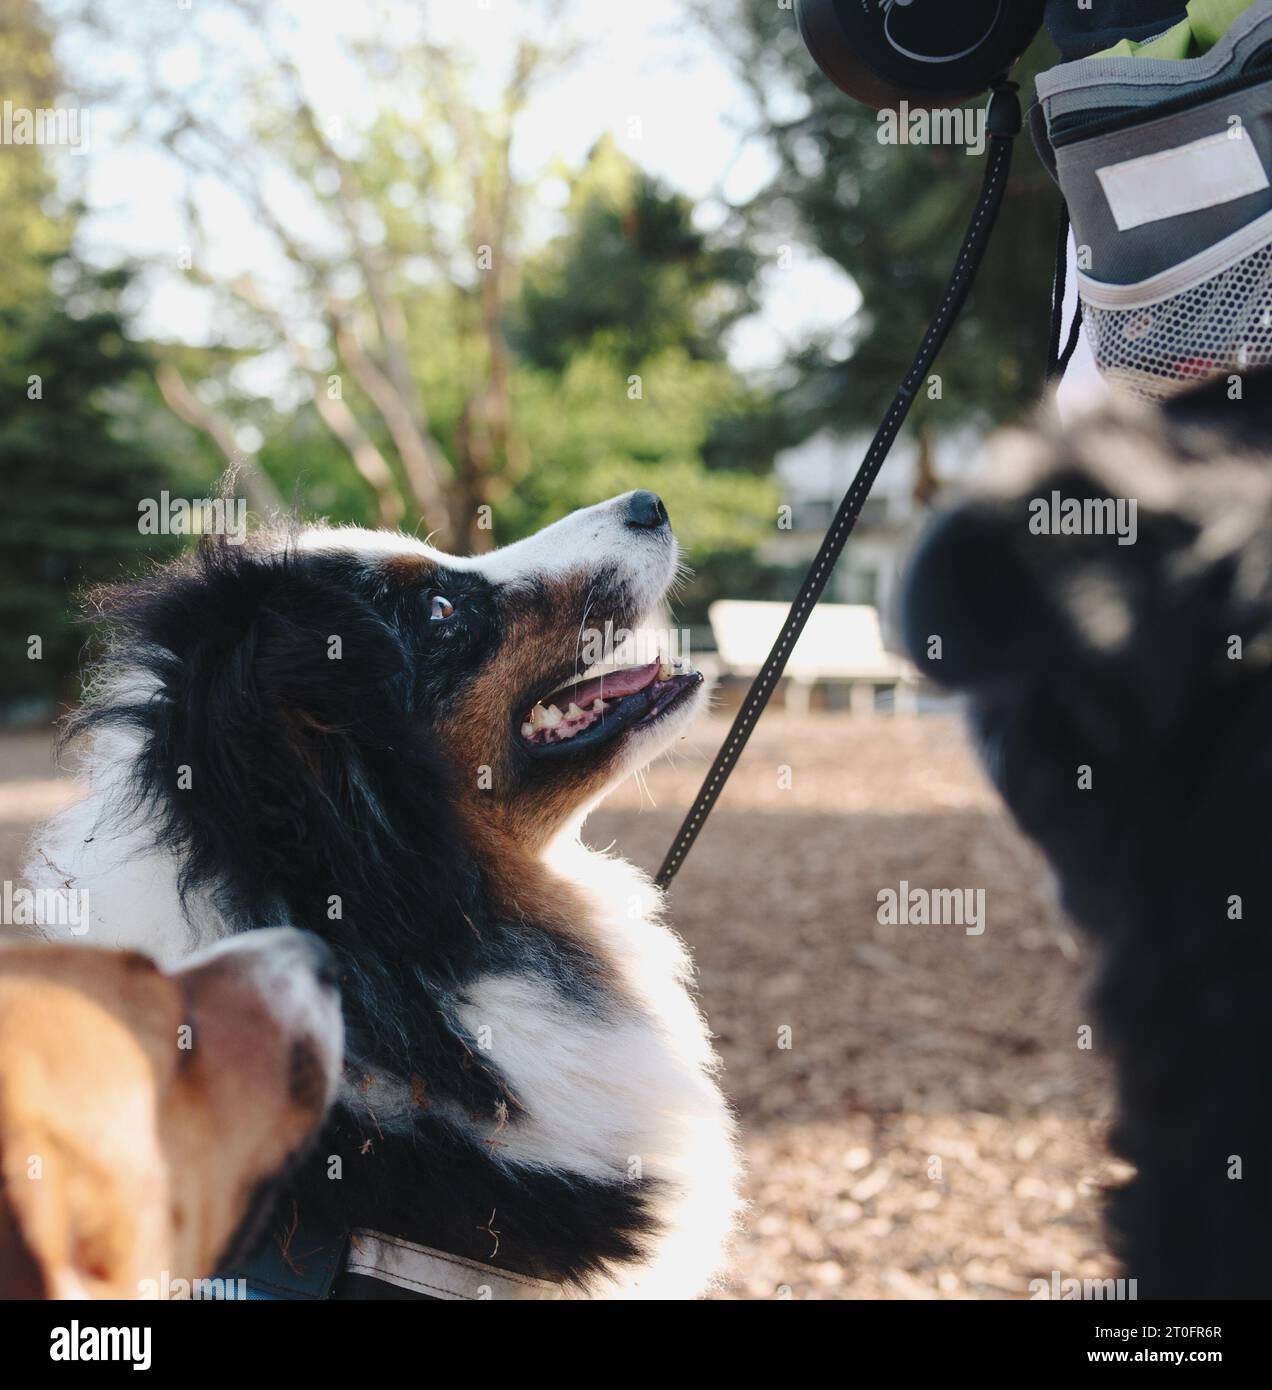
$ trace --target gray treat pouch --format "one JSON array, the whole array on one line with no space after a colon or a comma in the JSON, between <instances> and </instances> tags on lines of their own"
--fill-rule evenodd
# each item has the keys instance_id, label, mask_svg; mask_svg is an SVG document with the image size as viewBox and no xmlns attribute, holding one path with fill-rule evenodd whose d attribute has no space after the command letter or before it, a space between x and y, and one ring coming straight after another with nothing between
<instances>
[{"instance_id":1,"label":"gray treat pouch","mask_svg":"<svg viewBox=\"0 0 1272 1390\"><path fill-rule=\"evenodd\" d=\"M1098 368L1110 381L1142 398L1161 399L1203 378L1272 363L1272 0L1257 0L1205 56L1179 61L1131 57L1093 58L1061 65L1038 76L1033 133L1066 199L1078 253L1078 286L1085 328Z\"/></svg>"}]
</instances>

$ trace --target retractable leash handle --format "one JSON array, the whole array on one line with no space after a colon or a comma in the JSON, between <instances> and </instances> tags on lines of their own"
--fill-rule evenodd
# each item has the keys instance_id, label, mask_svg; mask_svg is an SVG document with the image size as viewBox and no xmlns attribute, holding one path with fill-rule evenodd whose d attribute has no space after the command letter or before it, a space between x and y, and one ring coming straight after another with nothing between
<instances>
[{"instance_id":1,"label":"retractable leash handle","mask_svg":"<svg viewBox=\"0 0 1272 1390\"><path fill-rule=\"evenodd\" d=\"M990 147L982 188L947 288L916 354L866 454L807 573L771 651L745 697L725 741L717 755L658 872L656 882L660 888L667 888L695 841L783 673L794 646L824 590L834 566L857 521L871 487L967 297L985 253L1006 190L1014 142L1021 129L1021 109L1016 84L1000 77L993 85L987 120Z\"/></svg>"},{"instance_id":2,"label":"retractable leash handle","mask_svg":"<svg viewBox=\"0 0 1272 1390\"><path fill-rule=\"evenodd\" d=\"M895 109L904 103L911 108L955 105L991 89L998 74L1008 71L1042 26L1046 0L796 0L795 14L801 37L821 71L844 93L874 109Z\"/></svg>"}]
</instances>

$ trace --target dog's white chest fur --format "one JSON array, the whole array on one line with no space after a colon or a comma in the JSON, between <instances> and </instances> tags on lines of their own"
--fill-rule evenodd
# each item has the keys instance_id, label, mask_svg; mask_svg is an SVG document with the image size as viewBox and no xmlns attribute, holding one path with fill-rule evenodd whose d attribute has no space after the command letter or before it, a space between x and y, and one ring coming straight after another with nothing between
<instances>
[{"instance_id":1,"label":"dog's white chest fur","mask_svg":"<svg viewBox=\"0 0 1272 1390\"><path fill-rule=\"evenodd\" d=\"M553 848L551 865L585 892L593 911L590 922L631 1003L622 1012L599 1014L560 994L546 978L526 975L484 975L466 991L463 1022L507 1079L526 1113L489 1136L503 1161L612 1181L655 1180L655 1213L667 1231L652 1261L623 1279L612 1292L641 1297L685 1297L700 1293L718 1269L738 1208L738 1165L730 1113L713 1077L719 1064L689 988L693 970L683 944L660 920L660 898L646 876L625 861L589 851L569 837Z\"/></svg>"},{"instance_id":2,"label":"dog's white chest fur","mask_svg":"<svg viewBox=\"0 0 1272 1390\"><path fill-rule=\"evenodd\" d=\"M492 1116L480 1135L498 1162L602 1181L654 1180L653 1212L663 1229L650 1260L592 1291L602 1297L693 1298L718 1274L739 1206L734 1124L714 1077L719 1064L691 992L692 967L683 944L661 921L661 899L647 877L625 861L587 850L571 834L552 848L550 865L585 895L594 940L620 983L624 1000L601 1011L562 994L545 976L527 973L480 976L465 989L460 1021L503 1075L524 1111L515 1117ZM182 917L175 858L154 845L154 832L143 823L122 823L110 813L122 799L121 779L137 747L127 735L108 735L97 742L86 796L36 833L27 881L48 885L69 879L90 894L88 943L142 949L167 964L230 930L203 894L186 905L195 922ZM396 1086L387 1076L375 1087L378 1119L391 1127Z\"/></svg>"}]
</instances>

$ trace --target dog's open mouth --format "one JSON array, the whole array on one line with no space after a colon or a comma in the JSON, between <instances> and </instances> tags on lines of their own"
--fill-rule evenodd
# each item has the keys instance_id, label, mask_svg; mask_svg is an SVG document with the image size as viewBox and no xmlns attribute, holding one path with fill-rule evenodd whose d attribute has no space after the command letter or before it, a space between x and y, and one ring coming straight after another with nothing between
<instances>
[{"instance_id":1,"label":"dog's open mouth","mask_svg":"<svg viewBox=\"0 0 1272 1390\"><path fill-rule=\"evenodd\" d=\"M678 669L662 659L640 666L624 668L574 682L535 702L519 723L522 745L535 755L573 753L600 746L628 730L651 724L665 715L702 682L701 672Z\"/></svg>"}]
</instances>

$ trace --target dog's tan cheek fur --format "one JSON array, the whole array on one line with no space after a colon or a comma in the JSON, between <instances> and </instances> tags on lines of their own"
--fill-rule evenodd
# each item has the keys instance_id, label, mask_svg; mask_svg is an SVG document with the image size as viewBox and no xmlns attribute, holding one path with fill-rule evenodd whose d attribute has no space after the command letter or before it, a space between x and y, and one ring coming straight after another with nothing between
<instances>
[{"instance_id":1,"label":"dog's tan cheek fur","mask_svg":"<svg viewBox=\"0 0 1272 1390\"><path fill-rule=\"evenodd\" d=\"M426 587L437 573L438 567L434 561L424 556L411 554L390 557L383 565L383 575L386 582L392 586L418 585Z\"/></svg>"},{"instance_id":2,"label":"dog's tan cheek fur","mask_svg":"<svg viewBox=\"0 0 1272 1390\"><path fill-rule=\"evenodd\" d=\"M611 759L605 752L572 765L564 761L522 769L522 755L514 743L519 722L526 712L514 707L528 689L545 693L552 681L559 680L562 666L580 658L580 625L587 599L587 583L581 578L559 582L533 601L535 605L509 617L498 651L449 706L438 733L463 787L472 790L474 805L525 849L538 850L607 782ZM587 620L600 628L609 615L592 611ZM488 767L489 779L480 775Z\"/></svg>"}]
</instances>

